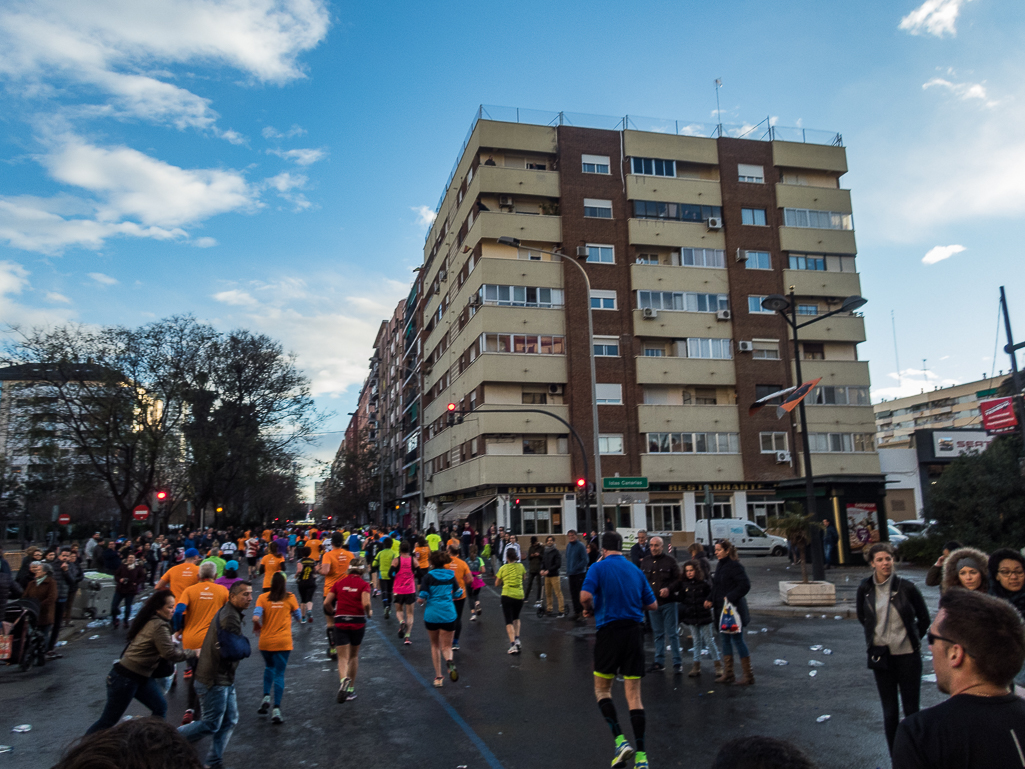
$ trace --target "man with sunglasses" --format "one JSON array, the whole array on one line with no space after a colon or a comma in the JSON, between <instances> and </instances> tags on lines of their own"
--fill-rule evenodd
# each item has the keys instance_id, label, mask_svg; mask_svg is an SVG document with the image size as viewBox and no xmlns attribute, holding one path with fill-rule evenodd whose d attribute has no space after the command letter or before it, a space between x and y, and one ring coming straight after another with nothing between
<instances>
[{"instance_id":1,"label":"man with sunglasses","mask_svg":"<svg viewBox=\"0 0 1025 769\"><path fill-rule=\"evenodd\" d=\"M939 611L927 634L938 688L950 697L947 701L907 717L898 728L893 750L893 769L987 769L1025 766L1025 701L1013 694L1013 679L1025 660L1025 625L1015 609L1005 601L974 591L950 589L941 597Z\"/></svg>"}]
</instances>

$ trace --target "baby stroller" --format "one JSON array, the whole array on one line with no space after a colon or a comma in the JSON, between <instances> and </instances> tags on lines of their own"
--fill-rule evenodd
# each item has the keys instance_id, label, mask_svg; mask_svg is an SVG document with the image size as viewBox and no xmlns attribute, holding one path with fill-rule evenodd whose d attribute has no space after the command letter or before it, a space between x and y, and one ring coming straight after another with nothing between
<instances>
[{"instance_id":1,"label":"baby stroller","mask_svg":"<svg viewBox=\"0 0 1025 769\"><path fill-rule=\"evenodd\" d=\"M47 639L37 626L39 607L35 601L28 599L20 599L7 603L3 620L13 625L11 632L12 638L11 655L7 663L17 665L26 672L34 663L39 666L45 665Z\"/></svg>"}]
</instances>

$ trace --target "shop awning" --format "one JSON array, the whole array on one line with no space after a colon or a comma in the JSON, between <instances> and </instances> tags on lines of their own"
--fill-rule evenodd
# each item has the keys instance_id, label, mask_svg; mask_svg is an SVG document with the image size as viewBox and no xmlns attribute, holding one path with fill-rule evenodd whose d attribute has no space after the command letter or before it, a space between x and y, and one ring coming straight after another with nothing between
<instances>
[{"instance_id":1,"label":"shop awning","mask_svg":"<svg viewBox=\"0 0 1025 769\"><path fill-rule=\"evenodd\" d=\"M457 520L467 517L496 498L493 494L492 496L478 497L459 501L444 509L439 514L439 522L445 522Z\"/></svg>"}]
</instances>

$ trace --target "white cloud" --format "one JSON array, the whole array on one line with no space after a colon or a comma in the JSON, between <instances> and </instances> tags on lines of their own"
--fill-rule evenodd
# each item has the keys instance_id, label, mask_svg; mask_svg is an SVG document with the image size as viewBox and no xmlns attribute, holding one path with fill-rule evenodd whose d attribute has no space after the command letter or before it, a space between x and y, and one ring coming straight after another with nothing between
<instances>
[{"instance_id":1,"label":"white cloud","mask_svg":"<svg viewBox=\"0 0 1025 769\"><path fill-rule=\"evenodd\" d=\"M117 279L102 273L97 272L88 273L88 277L89 277L98 283L104 286L111 286L120 283Z\"/></svg>"},{"instance_id":2,"label":"white cloud","mask_svg":"<svg viewBox=\"0 0 1025 769\"><path fill-rule=\"evenodd\" d=\"M909 369L898 372L890 372L885 376L892 382L888 386L872 389L872 401L876 403L885 400L909 396L931 391L937 387L948 387L961 383L958 379L942 378L933 372L922 369Z\"/></svg>"},{"instance_id":3,"label":"white cloud","mask_svg":"<svg viewBox=\"0 0 1025 769\"><path fill-rule=\"evenodd\" d=\"M913 35L918 35L924 32L941 38L947 35L956 36L956 23L962 6L971 0L926 0L921 5L902 19L899 25L899 29L904 30Z\"/></svg>"},{"instance_id":4,"label":"white cloud","mask_svg":"<svg viewBox=\"0 0 1025 769\"><path fill-rule=\"evenodd\" d=\"M243 135L233 130L229 129L224 131L218 131L217 135L235 145L243 145L247 143L248 139Z\"/></svg>"},{"instance_id":5,"label":"white cloud","mask_svg":"<svg viewBox=\"0 0 1025 769\"><path fill-rule=\"evenodd\" d=\"M207 237L202 237L192 240L192 245L201 248L209 248L218 245L218 241L214 237L205 236Z\"/></svg>"},{"instance_id":6,"label":"white cloud","mask_svg":"<svg viewBox=\"0 0 1025 769\"><path fill-rule=\"evenodd\" d=\"M42 309L26 307L14 299L27 291L31 292L28 270L19 264L11 261L0 261L0 326L26 327L45 326L55 323L64 322L72 318L71 310L54 308ZM62 301L58 297L64 298L59 294L50 293L45 296L51 301Z\"/></svg>"},{"instance_id":7,"label":"white cloud","mask_svg":"<svg viewBox=\"0 0 1025 769\"><path fill-rule=\"evenodd\" d=\"M431 208L422 204L421 206L411 208L417 215L417 225L426 230L431 227L436 217L436 212Z\"/></svg>"},{"instance_id":8,"label":"white cloud","mask_svg":"<svg viewBox=\"0 0 1025 769\"><path fill-rule=\"evenodd\" d=\"M212 298L218 301L231 306L252 306L257 304L256 300L247 292L235 289L215 293Z\"/></svg>"},{"instance_id":9,"label":"white cloud","mask_svg":"<svg viewBox=\"0 0 1025 769\"><path fill-rule=\"evenodd\" d=\"M950 245L946 246L936 246L929 250L921 260L923 264L929 265L937 263L966 250L965 246L959 245Z\"/></svg>"},{"instance_id":10,"label":"white cloud","mask_svg":"<svg viewBox=\"0 0 1025 769\"><path fill-rule=\"evenodd\" d=\"M295 123L289 130L284 132L280 132L271 126L265 127L262 131L262 137L269 139L273 139L290 138L304 135L308 132Z\"/></svg>"},{"instance_id":11,"label":"white cloud","mask_svg":"<svg viewBox=\"0 0 1025 769\"><path fill-rule=\"evenodd\" d=\"M988 97L984 83L957 83L938 77L930 80L923 84L922 89L938 88L945 89L962 100L980 100L988 107L995 107L1000 103Z\"/></svg>"},{"instance_id":12,"label":"white cloud","mask_svg":"<svg viewBox=\"0 0 1025 769\"><path fill-rule=\"evenodd\" d=\"M44 295L47 301L55 303L60 303L71 304L72 300L65 295L55 292L48 292Z\"/></svg>"},{"instance_id":13,"label":"white cloud","mask_svg":"<svg viewBox=\"0 0 1025 769\"><path fill-rule=\"evenodd\" d=\"M288 172L284 172L264 180L263 187L275 190L280 198L292 204L294 211L310 209L314 205L301 193L296 191L304 188L308 180L307 176L300 174L292 174Z\"/></svg>"},{"instance_id":14,"label":"white cloud","mask_svg":"<svg viewBox=\"0 0 1025 769\"><path fill-rule=\"evenodd\" d=\"M275 155L284 159L294 161L297 165L304 166L310 165L326 157L328 153L323 149L294 149L285 151L274 149L267 149L267 154Z\"/></svg>"}]
</instances>

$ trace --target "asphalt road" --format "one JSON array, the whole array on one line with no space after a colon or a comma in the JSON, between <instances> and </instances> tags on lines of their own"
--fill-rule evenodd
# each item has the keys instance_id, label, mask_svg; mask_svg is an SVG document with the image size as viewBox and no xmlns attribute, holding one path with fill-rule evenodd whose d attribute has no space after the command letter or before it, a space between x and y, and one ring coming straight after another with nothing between
<instances>
[{"instance_id":1,"label":"asphalt road","mask_svg":"<svg viewBox=\"0 0 1025 769\"><path fill-rule=\"evenodd\" d=\"M356 700L339 706L334 698L338 682L335 664L326 657L323 620L294 628L295 646L287 672L282 726L256 714L262 692L262 660L257 654L240 665L237 680L240 719L225 756L227 766L390 767L525 769L541 766L606 767L611 758L612 739L593 700L591 669L594 627L563 620L539 617L524 607L521 656L509 656L497 593L488 587L482 592L483 616L479 622L466 622L457 659L461 680L435 691L427 638L418 612L412 646L403 646L396 636L397 621L381 619L378 601L362 650ZM871 673L865 667L863 633L855 620L836 620L818 611L810 618L755 615L748 636L757 683L748 689L713 684L710 662L699 680L670 673L647 675L642 686L647 715L647 749L652 766L708 767L721 744L737 736L761 734L792 740L811 754L822 769L889 767L878 699ZM65 658L23 674L10 667L0 668L0 742L15 749L0 755L0 769L49 767L56 762L66 744L82 734L103 709L105 674L124 646L124 634L107 627L85 631L63 648ZM169 721L177 724L185 707L183 686L169 696ZM626 735L632 737L620 684L613 689ZM933 683L923 682L923 707L942 700ZM11 733L16 724L32 724L30 733ZM145 708L134 702L128 714L147 715ZM818 643L833 651L830 655L808 649ZM787 659L787 666L773 665L775 659ZM810 668L812 658L824 663Z\"/></svg>"}]
</instances>

